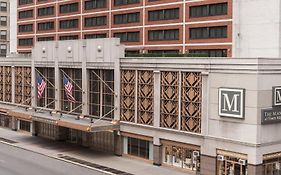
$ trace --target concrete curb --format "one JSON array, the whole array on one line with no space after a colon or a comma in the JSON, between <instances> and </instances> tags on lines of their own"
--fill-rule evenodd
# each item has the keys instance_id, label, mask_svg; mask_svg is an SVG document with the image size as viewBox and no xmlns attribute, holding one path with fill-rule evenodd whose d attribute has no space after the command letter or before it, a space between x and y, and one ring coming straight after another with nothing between
<instances>
[{"instance_id":1,"label":"concrete curb","mask_svg":"<svg viewBox=\"0 0 281 175\"><path fill-rule=\"evenodd\" d=\"M4 144L17 148L27 151L37 154L48 157L54 159L64 162L73 164L74 165L82 167L93 170L106 174L111 175L116 175L116 174L102 170L96 168L90 167L86 165L81 164L67 160L57 157L46 154L29 149L16 145L6 142L2 141L0 141L0 143Z\"/></svg>"}]
</instances>

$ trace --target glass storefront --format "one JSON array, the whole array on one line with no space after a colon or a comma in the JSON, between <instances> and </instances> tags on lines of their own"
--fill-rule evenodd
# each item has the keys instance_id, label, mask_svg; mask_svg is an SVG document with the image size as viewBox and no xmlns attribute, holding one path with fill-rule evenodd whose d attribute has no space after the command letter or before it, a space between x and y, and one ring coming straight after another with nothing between
<instances>
[{"instance_id":1,"label":"glass storefront","mask_svg":"<svg viewBox=\"0 0 281 175\"><path fill-rule=\"evenodd\" d=\"M185 169L197 172L199 172L200 168L200 155L199 148L197 149L194 148L194 146L190 147L187 144L186 147L182 146L167 145L163 145L163 163L168 165Z\"/></svg>"},{"instance_id":2,"label":"glass storefront","mask_svg":"<svg viewBox=\"0 0 281 175\"><path fill-rule=\"evenodd\" d=\"M22 120L20 120L19 123L19 130L30 132L31 132L31 122Z\"/></svg>"},{"instance_id":3,"label":"glass storefront","mask_svg":"<svg viewBox=\"0 0 281 175\"><path fill-rule=\"evenodd\" d=\"M223 151L218 151L217 156L217 175L247 175L247 156L243 154L236 153Z\"/></svg>"},{"instance_id":4,"label":"glass storefront","mask_svg":"<svg viewBox=\"0 0 281 175\"><path fill-rule=\"evenodd\" d=\"M281 152L279 152L275 153L266 155L263 156L264 175L281 175Z\"/></svg>"},{"instance_id":5,"label":"glass storefront","mask_svg":"<svg viewBox=\"0 0 281 175\"><path fill-rule=\"evenodd\" d=\"M12 123L11 120L12 120L10 116L9 118L6 114L0 114L0 126L2 127L11 128L12 127Z\"/></svg>"},{"instance_id":6,"label":"glass storefront","mask_svg":"<svg viewBox=\"0 0 281 175\"><path fill-rule=\"evenodd\" d=\"M147 159L149 159L149 141L139 139L128 137L128 152L126 152L130 155L131 155Z\"/></svg>"}]
</instances>

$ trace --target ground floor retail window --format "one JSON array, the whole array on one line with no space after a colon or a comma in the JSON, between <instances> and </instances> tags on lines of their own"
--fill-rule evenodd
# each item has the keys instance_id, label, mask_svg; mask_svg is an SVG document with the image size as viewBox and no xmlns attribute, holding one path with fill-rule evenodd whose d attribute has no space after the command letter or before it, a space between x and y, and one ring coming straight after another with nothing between
<instances>
[{"instance_id":1,"label":"ground floor retail window","mask_svg":"<svg viewBox=\"0 0 281 175\"><path fill-rule=\"evenodd\" d=\"M12 126L11 117L6 116L8 115L0 114L0 126L3 127L11 128Z\"/></svg>"},{"instance_id":2,"label":"ground floor retail window","mask_svg":"<svg viewBox=\"0 0 281 175\"><path fill-rule=\"evenodd\" d=\"M149 145L150 145L149 141L139 139L128 137L127 152L130 156L131 155L147 159L149 159Z\"/></svg>"},{"instance_id":3,"label":"ground floor retail window","mask_svg":"<svg viewBox=\"0 0 281 175\"><path fill-rule=\"evenodd\" d=\"M247 175L247 159L246 161L247 156L243 154L236 153L230 152L222 151L217 154L217 175Z\"/></svg>"},{"instance_id":4,"label":"ground floor retail window","mask_svg":"<svg viewBox=\"0 0 281 175\"><path fill-rule=\"evenodd\" d=\"M31 122L22 120L20 120L19 123L19 130L28 131L26 132L31 132Z\"/></svg>"},{"instance_id":5,"label":"ground floor retail window","mask_svg":"<svg viewBox=\"0 0 281 175\"><path fill-rule=\"evenodd\" d=\"M166 164L173 166L197 172L199 172L200 168L200 155L199 150L192 148L185 147L172 145L163 145L163 163Z\"/></svg>"},{"instance_id":6,"label":"ground floor retail window","mask_svg":"<svg viewBox=\"0 0 281 175\"><path fill-rule=\"evenodd\" d=\"M39 136L45 137L52 138L54 139L55 137L57 126L51 124L38 122L36 126L36 131L37 131Z\"/></svg>"},{"instance_id":7,"label":"ground floor retail window","mask_svg":"<svg viewBox=\"0 0 281 175\"><path fill-rule=\"evenodd\" d=\"M266 155L263 156L263 163L264 169L263 167L264 173L262 174L267 175L281 175L281 152L276 152L278 153L274 153Z\"/></svg>"}]
</instances>

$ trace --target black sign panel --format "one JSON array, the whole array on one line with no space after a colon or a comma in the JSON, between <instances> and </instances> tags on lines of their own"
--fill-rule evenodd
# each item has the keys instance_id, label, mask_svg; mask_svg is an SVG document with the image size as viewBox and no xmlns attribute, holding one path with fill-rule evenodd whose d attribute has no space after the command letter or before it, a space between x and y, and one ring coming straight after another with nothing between
<instances>
[{"instance_id":1,"label":"black sign panel","mask_svg":"<svg viewBox=\"0 0 281 175\"><path fill-rule=\"evenodd\" d=\"M269 124L280 123L281 121L281 108L271 108L267 109L262 109L261 112L261 124Z\"/></svg>"}]
</instances>

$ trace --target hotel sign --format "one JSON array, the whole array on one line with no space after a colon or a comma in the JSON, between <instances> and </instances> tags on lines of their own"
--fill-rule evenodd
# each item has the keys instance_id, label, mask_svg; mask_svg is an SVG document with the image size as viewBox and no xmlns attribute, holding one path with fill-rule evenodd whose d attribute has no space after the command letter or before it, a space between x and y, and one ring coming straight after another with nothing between
<instances>
[{"instance_id":1,"label":"hotel sign","mask_svg":"<svg viewBox=\"0 0 281 175\"><path fill-rule=\"evenodd\" d=\"M245 89L227 88L219 88L219 116L237 118L244 118L245 104Z\"/></svg>"},{"instance_id":2,"label":"hotel sign","mask_svg":"<svg viewBox=\"0 0 281 175\"><path fill-rule=\"evenodd\" d=\"M262 109L261 112L261 124L269 124L280 123L281 121L281 108L271 108L267 109Z\"/></svg>"},{"instance_id":3,"label":"hotel sign","mask_svg":"<svg viewBox=\"0 0 281 175\"><path fill-rule=\"evenodd\" d=\"M272 108L265 109L261 109L261 124L269 124L280 123L281 121L281 86L274 86L276 87L272 87Z\"/></svg>"}]
</instances>

